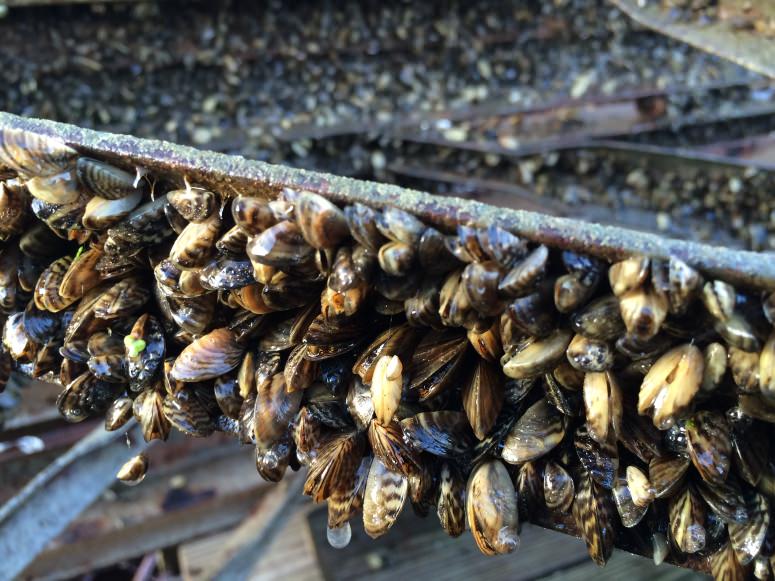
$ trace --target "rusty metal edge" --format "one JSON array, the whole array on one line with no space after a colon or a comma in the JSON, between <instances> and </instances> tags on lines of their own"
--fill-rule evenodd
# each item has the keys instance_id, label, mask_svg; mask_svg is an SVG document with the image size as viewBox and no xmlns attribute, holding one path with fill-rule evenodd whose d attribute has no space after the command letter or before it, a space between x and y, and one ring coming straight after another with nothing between
<instances>
[{"instance_id":1,"label":"rusty metal edge","mask_svg":"<svg viewBox=\"0 0 775 581\"><path fill-rule=\"evenodd\" d=\"M661 34L667 35L701 50L720 57L768 77L775 78L775 43L771 40L743 30L733 30L729 24L723 22L701 26L693 24L678 23L671 20L670 16L658 6L641 7L637 0L608 0L638 23ZM720 46L713 41L721 42Z\"/></svg>"},{"instance_id":2,"label":"rusty metal edge","mask_svg":"<svg viewBox=\"0 0 775 581\"><path fill-rule=\"evenodd\" d=\"M401 187L248 160L241 156L226 155L160 141L95 131L53 121L25 118L0 111L0 128L14 128L61 139L82 152L113 160L125 166L135 165L168 177L186 176L189 180L227 193L271 197L286 187L309 190L341 203L359 202L374 207L390 205L409 211L448 232L460 223L481 227L496 225L538 243L589 254L614 262L638 253L660 258L676 257L700 269L707 275L752 289L775 290L775 256L667 238L653 234L521 210L506 209L454 197L441 197Z\"/></svg>"}]
</instances>

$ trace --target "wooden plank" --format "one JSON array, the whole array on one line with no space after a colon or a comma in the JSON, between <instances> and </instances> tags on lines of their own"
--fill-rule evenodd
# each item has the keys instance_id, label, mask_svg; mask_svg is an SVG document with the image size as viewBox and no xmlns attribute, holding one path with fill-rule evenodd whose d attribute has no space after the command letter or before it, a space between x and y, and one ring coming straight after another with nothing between
<instances>
[{"instance_id":1,"label":"wooden plank","mask_svg":"<svg viewBox=\"0 0 775 581\"><path fill-rule=\"evenodd\" d=\"M139 440L140 428L133 422L118 431L109 433L100 428L96 429L34 477L23 489L0 508L0 579L14 578L33 562L46 545L59 534L88 506L93 502L112 481L117 470L133 455L145 449L146 443ZM134 448L128 449L122 442L125 433L131 435L135 441Z\"/></svg>"},{"instance_id":2,"label":"wooden plank","mask_svg":"<svg viewBox=\"0 0 775 581\"><path fill-rule=\"evenodd\" d=\"M233 527L241 521L267 489L267 485L256 475L251 448L239 446L235 441L222 439L220 447L199 449L198 445L211 445L205 440L182 438L182 445L155 446L151 452L149 475L141 485L131 488L118 483L101 499L87 510L43 553L24 572L25 577L59 579L77 575L183 542L199 536ZM191 447L195 453L185 454L186 446Z\"/></svg>"},{"instance_id":3,"label":"wooden plank","mask_svg":"<svg viewBox=\"0 0 775 581\"><path fill-rule=\"evenodd\" d=\"M708 578L697 572L666 564L656 566L652 561L620 551L616 551L603 569L599 567L589 560L584 563L565 569L561 573L541 578L545 580L560 578L564 581L587 581L593 578L597 581L620 581L624 579L631 581L649 581L653 580L666 581L697 581Z\"/></svg>"},{"instance_id":4,"label":"wooden plank","mask_svg":"<svg viewBox=\"0 0 775 581\"><path fill-rule=\"evenodd\" d=\"M274 581L278 579L292 579L296 581L322 581L323 577L316 559L314 544L307 522L307 515L310 510L315 508L309 501L300 503L286 525L279 530L267 548L262 558L255 564L249 576L252 581ZM210 563L219 557L226 542L234 533L230 530L186 543L179 547L178 553L181 575L184 581L206 581Z\"/></svg>"},{"instance_id":5,"label":"wooden plank","mask_svg":"<svg viewBox=\"0 0 775 581\"><path fill-rule=\"evenodd\" d=\"M366 536L360 522L353 522L353 537L349 546L341 550L334 550L325 541L326 510L319 509L309 514L309 523L322 573L326 580L333 581L355 580L366 576L373 581L394 581L401 578L438 579L466 581L477 578L517 581L550 577L571 570L581 567L586 579L603 575L605 579L650 579L657 573L686 574L681 579L699 579L701 575L666 564L656 569L652 561L617 551L609 566L601 569L591 562L584 543L580 540L528 524L524 525L520 537L520 547L515 554L490 558L481 554L468 532L458 539L449 538L441 529L435 514L419 519L409 508L401 515L396 524L384 537L374 540Z\"/></svg>"}]
</instances>

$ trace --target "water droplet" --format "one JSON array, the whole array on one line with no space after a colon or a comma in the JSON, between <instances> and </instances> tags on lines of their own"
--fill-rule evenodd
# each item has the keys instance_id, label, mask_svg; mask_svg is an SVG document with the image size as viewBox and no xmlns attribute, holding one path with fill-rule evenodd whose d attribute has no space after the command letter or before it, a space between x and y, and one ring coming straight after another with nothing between
<instances>
[{"instance_id":1,"label":"water droplet","mask_svg":"<svg viewBox=\"0 0 775 581\"><path fill-rule=\"evenodd\" d=\"M351 528L349 522L345 522L343 526L336 528L327 528L327 539L331 547L338 549L343 549L349 545L351 538Z\"/></svg>"},{"instance_id":2,"label":"water droplet","mask_svg":"<svg viewBox=\"0 0 775 581\"><path fill-rule=\"evenodd\" d=\"M661 533L655 533L652 535L653 557L655 565L660 565L666 558L669 552L669 546L665 535Z\"/></svg>"}]
</instances>

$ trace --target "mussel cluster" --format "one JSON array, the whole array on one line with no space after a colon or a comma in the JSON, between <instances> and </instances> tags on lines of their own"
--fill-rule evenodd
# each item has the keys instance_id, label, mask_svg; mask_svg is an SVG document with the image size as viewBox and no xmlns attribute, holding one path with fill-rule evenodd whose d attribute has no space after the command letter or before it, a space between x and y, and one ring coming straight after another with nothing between
<instances>
[{"instance_id":1,"label":"mussel cluster","mask_svg":"<svg viewBox=\"0 0 775 581\"><path fill-rule=\"evenodd\" d=\"M220 192L124 168L85 156L58 140L9 129L0 133L0 236L0 302L4 319L0 372L5 380L12 369L63 384L57 406L69 422L104 414L106 430L115 430L135 417L147 439L167 439L172 427L197 438L223 430L254 446L257 470L265 480L279 481L288 468L308 467L304 493L328 505L330 543L342 547L350 538L349 520L362 511L365 532L376 538L389 530L407 502L422 516L434 510L445 532L458 537L467 526L483 554L514 552L521 520L564 522L583 536L593 560L603 566L617 543L678 562L705 560L718 578L769 577L775 546L769 500L775 492L775 475L768 450L775 414L775 295L740 288L706 276L680 259L633 256L617 263L533 243L496 226L478 228L462 224L446 233L395 207L339 206L317 194L286 189L272 199ZM138 456L118 476L129 483L142 480L149 462Z\"/></svg>"}]
</instances>

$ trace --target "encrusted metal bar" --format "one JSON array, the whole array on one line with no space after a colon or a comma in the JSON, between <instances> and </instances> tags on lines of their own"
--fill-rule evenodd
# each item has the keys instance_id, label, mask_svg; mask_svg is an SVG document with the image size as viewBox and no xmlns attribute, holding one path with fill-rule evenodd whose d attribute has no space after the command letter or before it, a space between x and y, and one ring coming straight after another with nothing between
<instances>
[{"instance_id":1,"label":"encrusted metal bar","mask_svg":"<svg viewBox=\"0 0 775 581\"><path fill-rule=\"evenodd\" d=\"M49 136L56 136L85 153L109 159L124 166L139 166L163 176L187 176L190 181L217 189L225 194L236 193L272 197L285 187L309 190L340 202L359 202L375 207L394 206L411 212L443 229L449 230L460 224L483 226L494 224L533 241L556 247L591 254L614 262L637 253L662 258L673 256L692 264L709 275L747 288L775 290L775 260L764 254L666 238L653 234L526 211L500 208L470 200L435 196L406 188L274 165L163 142L101 132L44 120L28 119L0 112L0 128L14 128Z\"/></svg>"}]
</instances>

